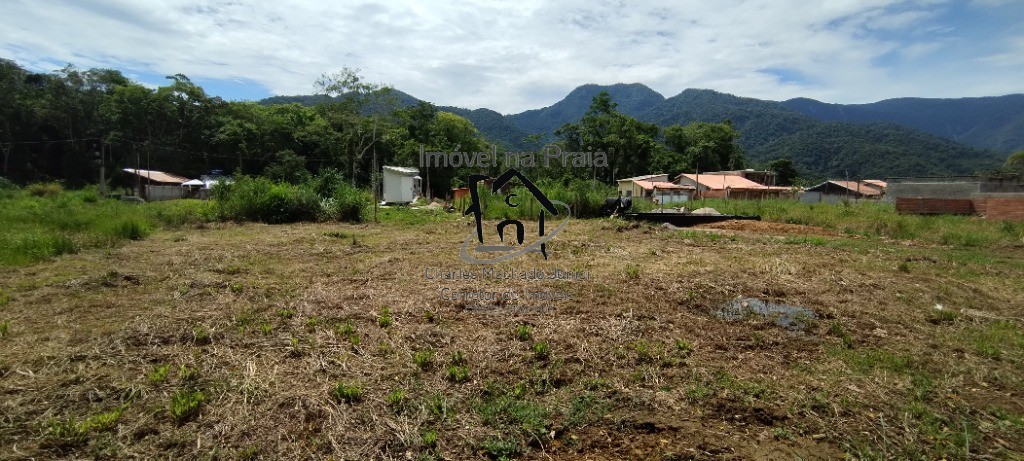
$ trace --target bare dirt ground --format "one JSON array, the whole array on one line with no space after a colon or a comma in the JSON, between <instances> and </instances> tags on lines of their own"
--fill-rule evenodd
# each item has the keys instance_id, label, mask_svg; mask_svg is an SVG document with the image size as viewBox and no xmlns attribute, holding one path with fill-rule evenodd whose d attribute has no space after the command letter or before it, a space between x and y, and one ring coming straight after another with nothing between
<instances>
[{"instance_id":1,"label":"bare dirt ground","mask_svg":"<svg viewBox=\"0 0 1024 461\"><path fill-rule=\"evenodd\" d=\"M765 223L719 224L742 233L688 232L605 220L575 221L549 245L549 261L534 253L498 266L501 271L586 272L584 280L495 279L449 280L430 277L446 270L481 271L458 260L458 246L472 229L461 220L421 225L223 225L167 232L111 250L87 252L23 268L0 270L0 288L8 297L0 312L9 327L0 344L0 459L46 458L245 459L820 459L853 458L1002 459L1024 456L1024 334L1020 326L1024 296L1024 248L990 250L901 245ZM737 297L752 297L809 309L794 328L755 314L739 320L723 320L715 312ZM513 303L442 299L457 291L569 293L573 298L546 302L551 311L525 313ZM777 239L794 234L824 236L810 241Z\"/></svg>"}]
</instances>

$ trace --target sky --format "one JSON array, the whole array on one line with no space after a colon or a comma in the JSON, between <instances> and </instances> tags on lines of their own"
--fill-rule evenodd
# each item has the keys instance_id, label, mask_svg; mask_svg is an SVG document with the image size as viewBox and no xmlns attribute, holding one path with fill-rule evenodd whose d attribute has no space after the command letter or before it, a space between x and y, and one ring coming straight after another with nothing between
<instances>
[{"instance_id":1,"label":"sky","mask_svg":"<svg viewBox=\"0 0 1024 461\"><path fill-rule=\"evenodd\" d=\"M256 100L272 95L312 94L317 77L347 68L359 69L364 80L388 85L434 104L491 109L507 114L549 106L582 84L643 83L669 98L688 88L702 88L774 101L803 96L834 103L866 103L894 97L970 97L1024 93L1024 0L819 0L621 1L590 0L454 1L394 0L380 3L312 0L242 1L2 0L0 16L6 18L0 33L0 58L11 59L32 72L49 72L71 64L81 68L113 68L145 86L166 85L165 75L185 74L209 93L230 100Z\"/></svg>"}]
</instances>

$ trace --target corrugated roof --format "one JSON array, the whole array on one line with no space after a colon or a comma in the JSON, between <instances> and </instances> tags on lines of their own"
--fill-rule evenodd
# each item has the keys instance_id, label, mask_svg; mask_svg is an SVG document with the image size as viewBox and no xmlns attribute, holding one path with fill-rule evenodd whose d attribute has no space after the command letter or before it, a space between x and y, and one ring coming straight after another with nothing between
<instances>
[{"instance_id":1,"label":"corrugated roof","mask_svg":"<svg viewBox=\"0 0 1024 461\"><path fill-rule=\"evenodd\" d=\"M869 184L876 185L882 188L887 188L887 184L885 181L879 180L863 180L862 182Z\"/></svg>"},{"instance_id":2,"label":"corrugated roof","mask_svg":"<svg viewBox=\"0 0 1024 461\"><path fill-rule=\"evenodd\" d=\"M187 182L188 178L183 177L159 171L126 168L122 170L130 174L134 174L153 182L175 184L181 184Z\"/></svg>"},{"instance_id":3,"label":"corrugated roof","mask_svg":"<svg viewBox=\"0 0 1024 461\"><path fill-rule=\"evenodd\" d=\"M640 181L645 180L656 177L663 176L667 178L667 174L650 174L646 175L643 175L629 178L619 179L618 182L633 181Z\"/></svg>"},{"instance_id":4,"label":"corrugated roof","mask_svg":"<svg viewBox=\"0 0 1024 461\"><path fill-rule=\"evenodd\" d=\"M881 195L882 192L877 188L872 186L860 183L856 181L834 180L830 180L829 182L851 191L859 193L862 195Z\"/></svg>"},{"instance_id":5,"label":"corrugated roof","mask_svg":"<svg viewBox=\"0 0 1024 461\"><path fill-rule=\"evenodd\" d=\"M383 166L384 169L393 171L394 172L407 175L415 175L419 174L419 169L412 167L390 166Z\"/></svg>"},{"instance_id":6,"label":"corrugated roof","mask_svg":"<svg viewBox=\"0 0 1024 461\"><path fill-rule=\"evenodd\" d=\"M740 176L730 175L694 174L683 174L677 177L677 182L680 177L685 177L706 187L712 190L725 190L726 188L735 189L769 189L768 187L744 178Z\"/></svg>"}]
</instances>

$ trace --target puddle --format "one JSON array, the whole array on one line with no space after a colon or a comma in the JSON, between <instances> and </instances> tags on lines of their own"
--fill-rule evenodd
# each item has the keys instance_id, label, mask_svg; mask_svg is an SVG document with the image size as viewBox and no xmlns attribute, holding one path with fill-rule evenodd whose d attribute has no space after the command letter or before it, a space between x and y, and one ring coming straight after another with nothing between
<instances>
[{"instance_id":1,"label":"puddle","mask_svg":"<svg viewBox=\"0 0 1024 461\"><path fill-rule=\"evenodd\" d=\"M801 307L769 302L756 298L738 298L726 304L714 313L717 317L727 320L739 320L751 315L759 315L772 320L779 326L793 330L803 330L810 326L811 321L818 318L812 310Z\"/></svg>"}]
</instances>

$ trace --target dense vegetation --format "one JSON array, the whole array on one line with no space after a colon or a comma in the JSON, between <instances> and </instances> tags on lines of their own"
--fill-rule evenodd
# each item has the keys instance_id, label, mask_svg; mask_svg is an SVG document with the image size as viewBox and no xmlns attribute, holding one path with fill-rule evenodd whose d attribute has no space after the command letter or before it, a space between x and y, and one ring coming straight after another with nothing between
<instances>
[{"instance_id":1,"label":"dense vegetation","mask_svg":"<svg viewBox=\"0 0 1024 461\"><path fill-rule=\"evenodd\" d=\"M890 99L868 104L829 104L806 98L798 98L785 101L782 105L821 121L876 122L890 122L921 130L939 136L955 140L974 147L1007 152L1024 149L1024 93L995 97L944 99L904 98Z\"/></svg>"}]
</instances>

